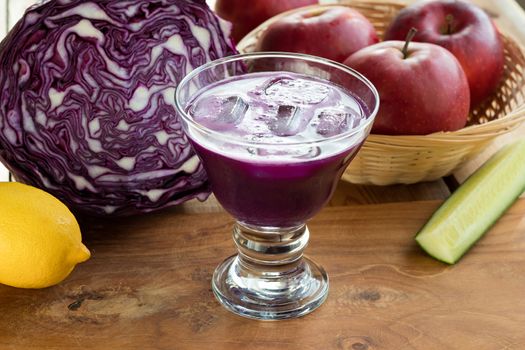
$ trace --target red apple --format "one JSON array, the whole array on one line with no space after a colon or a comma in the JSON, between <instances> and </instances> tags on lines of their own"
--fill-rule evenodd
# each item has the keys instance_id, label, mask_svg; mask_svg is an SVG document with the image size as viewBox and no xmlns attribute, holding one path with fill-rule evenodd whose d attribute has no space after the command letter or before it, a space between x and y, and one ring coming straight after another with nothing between
<instances>
[{"instance_id":1,"label":"red apple","mask_svg":"<svg viewBox=\"0 0 525 350\"><path fill-rule=\"evenodd\" d=\"M357 11L347 7L337 6L325 7L304 9L285 17L271 24L261 36L255 49L259 51L282 51L304 53L323 57L340 62L344 61L348 56L362 48L378 42L377 34L372 24L361 14Z\"/></svg>"},{"instance_id":2,"label":"red apple","mask_svg":"<svg viewBox=\"0 0 525 350\"><path fill-rule=\"evenodd\" d=\"M215 7L216 12L220 17L233 23L232 36L237 43L248 33L266 20L280 13L296 8L309 5L317 4L319 0L217 0Z\"/></svg>"},{"instance_id":3,"label":"red apple","mask_svg":"<svg viewBox=\"0 0 525 350\"><path fill-rule=\"evenodd\" d=\"M390 26L385 35L385 40L403 40L410 28L414 27L419 30L414 39L416 41L434 43L447 49L454 54L461 64L466 74L469 83L471 95L471 105L474 107L488 97L498 85L502 77L504 65L504 57L502 40L493 22L485 12L477 6L467 2L451 0L439 0L437 1L427 1L410 6L401 11Z\"/></svg>"},{"instance_id":4,"label":"red apple","mask_svg":"<svg viewBox=\"0 0 525 350\"><path fill-rule=\"evenodd\" d=\"M468 83L465 74L458 61L449 51L437 45L425 43L412 43L408 45L402 41L387 41L365 48L355 53L346 60L345 64L361 73L375 85L380 95L380 107L371 132L378 134L399 135L423 135L441 131L451 131L459 129L465 126L469 112L470 99Z\"/></svg>"}]
</instances>

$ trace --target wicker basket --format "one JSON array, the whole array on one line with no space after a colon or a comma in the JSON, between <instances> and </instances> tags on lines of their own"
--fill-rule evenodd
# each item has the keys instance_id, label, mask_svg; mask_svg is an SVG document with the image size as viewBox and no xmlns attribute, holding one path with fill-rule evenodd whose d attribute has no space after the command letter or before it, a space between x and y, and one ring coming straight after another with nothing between
<instances>
[{"instance_id":1,"label":"wicker basket","mask_svg":"<svg viewBox=\"0 0 525 350\"><path fill-rule=\"evenodd\" d=\"M383 185L398 183L408 184L423 181L431 181L450 174L486 148L496 137L508 133L520 125L525 119L525 59L522 48L514 41L504 34L505 66L504 78L492 97L471 112L467 126L455 132L442 132L421 136L402 136L370 135L361 150L343 175L343 179L355 183ZM372 22L381 38L389 23L404 6L398 2L383 2L351 1L339 1L339 5L348 6L357 9ZM298 9L284 13L270 19L250 33L239 43L238 48L241 52L253 52L258 36L276 19L302 9ZM335 5L322 5L326 7Z\"/></svg>"}]
</instances>

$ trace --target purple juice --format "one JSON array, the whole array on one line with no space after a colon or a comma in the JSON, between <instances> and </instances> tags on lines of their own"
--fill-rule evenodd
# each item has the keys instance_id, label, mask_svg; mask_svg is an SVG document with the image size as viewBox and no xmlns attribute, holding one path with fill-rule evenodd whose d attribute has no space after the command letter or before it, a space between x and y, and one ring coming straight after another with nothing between
<instances>
[{"instance_id":1,"label":"purple juice","mask_svg":"<svg viewBox=\"0 0 525 350\"><path fill-rule=\"evenodd\" d=\"M305 75L286 72L248 73L221 81L197 92L185 111L204 129L198 131L190 130L188 135L207 172L214 194L226 210L241 222L253 225L283 227L303 224L320 210L329 200L340 177L368 134L366 128L370 112L362 102L350 92L326 80Z\"/></svg>"}]
</instances>

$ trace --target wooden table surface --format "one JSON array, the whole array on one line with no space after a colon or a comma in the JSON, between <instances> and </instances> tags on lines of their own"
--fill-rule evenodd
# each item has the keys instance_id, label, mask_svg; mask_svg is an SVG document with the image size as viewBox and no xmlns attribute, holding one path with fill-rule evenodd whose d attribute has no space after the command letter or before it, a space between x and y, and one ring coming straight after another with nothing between
<instances>
[{"instance_id":1,"label":"wooden table surface","mask_svg":"<svg viewBox=\"0 0 525 350\"><path fill-rule=\"evenodd\" d=\"M160 213L114 222L82 222L84 237L93 254L89 261L78 266L69 278L58 286L42 290L23 290L0 286L0 349L346 349L357 350L390 349L525 349L525 199L518 202L487 236L456 266L448 267L429 258L416 247L412 237L437 206L492 153L503 144L525 132L523 128L510 136L498 139L489 149L450 177L429 183L389 186L360 186L341 182L327 209L311 221L312 238L307 253L326 267L331 279L331 292L326 304L312 314L300 319L281 322L258 322L241 318L224 311L213 298L210 289L211 272L219 262L234 251L230 233L232 220L213 198L204 203L193 201ZM475 0L493 17L501 29L525 44L525 13L514 0ZM0 38L29 0L0 0ZM7 174L0 170L0 182Z\"/></svg>"},{"instance_id":2,"label":"wooden table surface","mask_svg":"<svg viewBox=\"0 0 525 350\"><path fill-rule=\"evenodd\" d=\"M0 349L55 349L59 350L102 349L284 349L405 350L462 349L489 350L525 348L525 222L525 200L520 200L486 237L456 266L448 266L431 259L416 246L412 236L442 201L426 201L370 205L341 206L326 209L309 223L312 234L308 254L325 267L330 276L330 294L324 305L314 312L300 319L274 322L263 322L244 319L225 310L214 299L210 286L211 272L221 260L235 251L229 232L234 221L226 214L189 214L174 210L134 218L84 224L84 239L94 254L89 261L78 266L70 277L58 286L42 290L26 290L0 286Z\"/></svg>"}]
</instances>

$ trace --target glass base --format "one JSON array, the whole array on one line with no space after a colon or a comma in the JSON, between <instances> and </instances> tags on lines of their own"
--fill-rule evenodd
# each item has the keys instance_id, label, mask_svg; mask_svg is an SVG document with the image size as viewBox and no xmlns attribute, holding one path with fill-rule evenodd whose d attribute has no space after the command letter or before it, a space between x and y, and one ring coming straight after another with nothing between
<instances>
[{"instance_id":1,"label":"glass base","mask_svg":"<svg viewBox=\"0 0 525 350\"><path fill-rule=\"evenodd\" d=\"M229 310L241 316L262 320L274 320L294 318L308 314L321 305L327 297L329 284L327 275L324 269L308 258L303 257L302 253L307 244L309 236L308 230L305 225L292 228L264 228L245 225L237 223L234 229L234 239L240 253L227 259L215 270L212 282L213 291L220 303Z\"/></svg>"}]
</instances>

